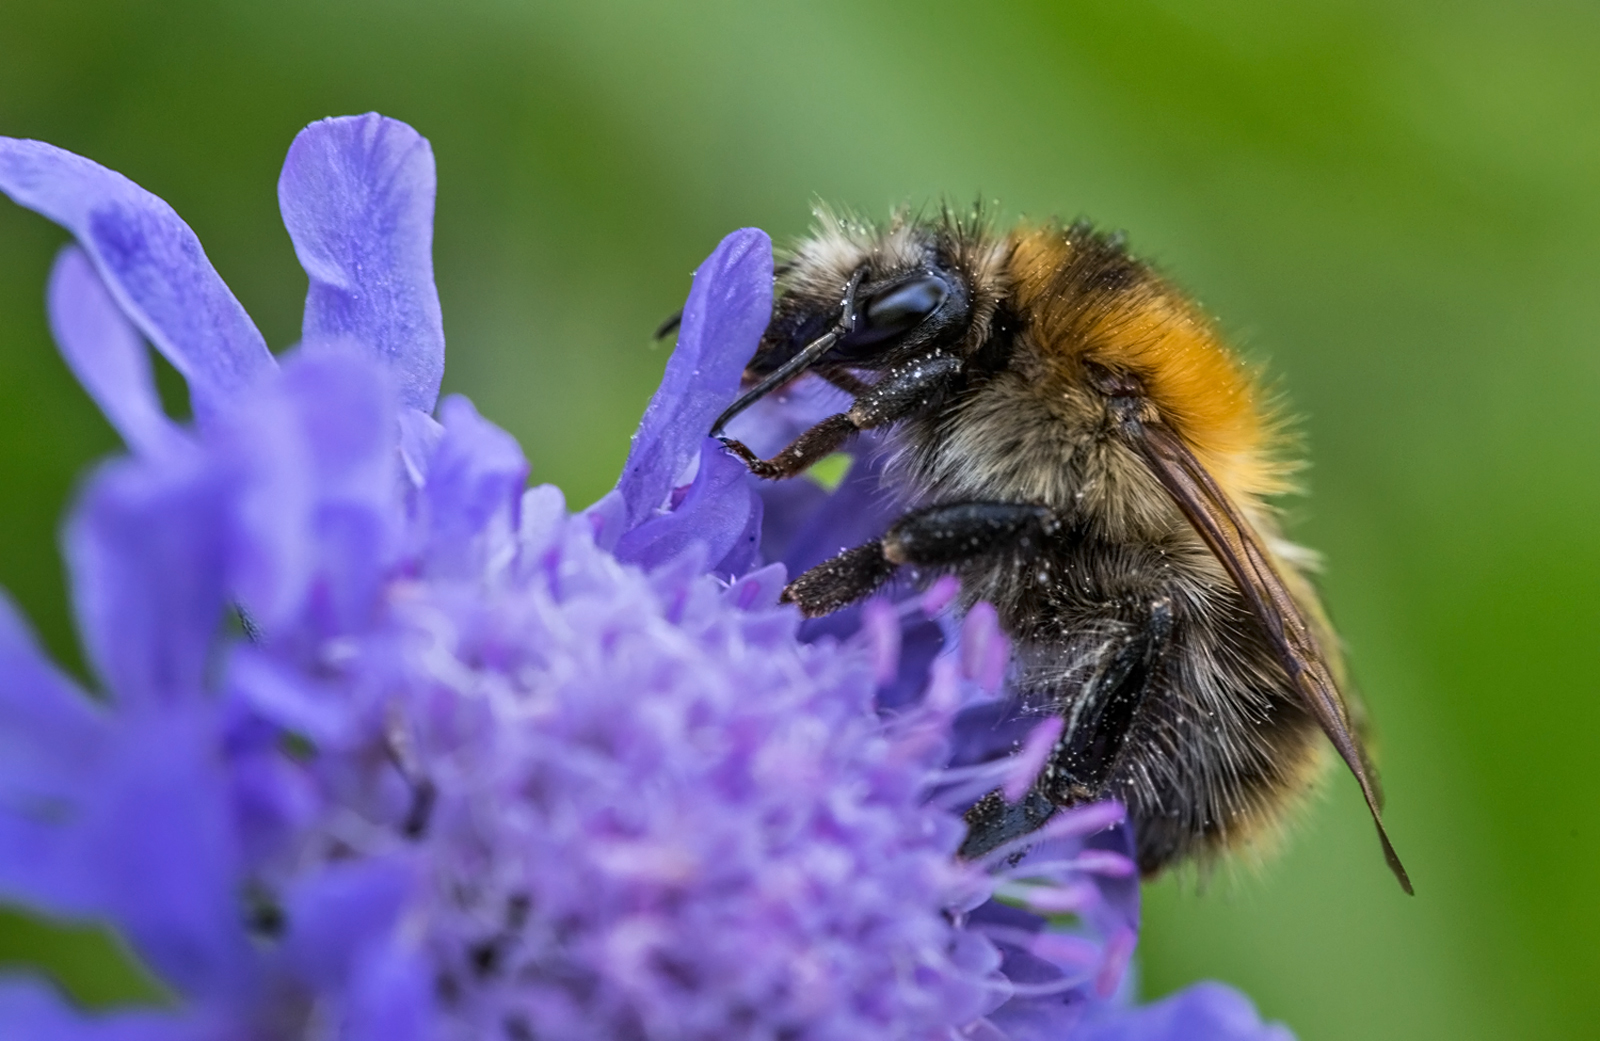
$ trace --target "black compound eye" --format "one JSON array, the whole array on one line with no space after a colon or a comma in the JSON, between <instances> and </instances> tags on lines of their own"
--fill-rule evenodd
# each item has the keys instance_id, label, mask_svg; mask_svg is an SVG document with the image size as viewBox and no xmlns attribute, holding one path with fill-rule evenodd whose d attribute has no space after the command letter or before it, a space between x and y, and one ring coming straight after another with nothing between
<instances>
[{"instance_id":1,"label":"black compound eye","mask_svg":"<svg viewBox=\"0 0 1600 1041\"><path fill-rule=\"evenodd\" d=\"M943 279L930 275L892 286L869 297L858 314L854 330L848 339L853 347L867 345L907 332L932 315L949 296L949 287Z\"/></svg>"}]
</instances>

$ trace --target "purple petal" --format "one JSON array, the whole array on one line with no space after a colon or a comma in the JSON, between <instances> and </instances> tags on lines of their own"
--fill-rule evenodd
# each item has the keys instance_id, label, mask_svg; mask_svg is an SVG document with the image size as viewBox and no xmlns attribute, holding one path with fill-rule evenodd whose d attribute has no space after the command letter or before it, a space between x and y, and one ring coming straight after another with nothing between
<instances>
[{"instance_id":1,"label":"purple petal","mask_svg":"<svg viewBox=\"0 0 1600 1041\"><path fill-rule=\"evenodd\" d=\"M433 574L484 574L490 555L508 557L517 525L520 500L528 476L529 466L515 439L480 415L468 399L454 395L446 399L439 410L444 432L427 466L421 498L426 524L426 557Z\"/></svg>"},{"instance_id":2,"label":"purple petal","mask_svg":"<svg viewBox=\"0 0 1600 1041\"><path fill-rule=\"evenodd\" d=\"M65 549L78 621L86 651L106 685L122 705L148 707L193 699L203 690L210 650L222 616L226 567L225 487L219 476L193 460L159 466L133 460L105 465L90 482L66 528Z\"/></svg>"},{"instance_id":3,"label":"purple petal","mask_svg":"<svg viewBox=\"0 0 1600 1041\"><path fill-rule=\"evenodd\" d=\"M1013 758L1007 769L1007 776L1002 791L1007 802L1017 802L1038 777L1064 728L1064 718L1059 715L1051 715L1032 729L1024 741L1021 749Z\"/></svg>"},{"instance_id":4,"label":"purple petal","mask_svg":"<svg viewBox=\"0 0 1600 1041\"><path fill-rule=\"evenodd\" d=\"M1154 1003L1136 1008L1105 1006L1095 1009L1074 1036L1075 1041L1293 1041L1293 1034L1282 1024L1264 1023L1249 1000L1231 988L1217 982L1202 982Z\"/></svg>"},{"instance_id":5,"label":"purple petal","mask_svg":"<svg viewBox=\"0 0 1600 1041\"><path fill-rule=\"evenodd\" d=\"M611 551L627 529L626 519L628 510L627 502L619 489L613 489L581 512L590 526L595 545L604 550Z\"/></svg>"},{"instance_id":6,"label":"purple petal","mask_svg":"<svg viewBox=\"0 0 1600 1041\"><path fill-rule=\"evenodd\" d=\"M403 404L429 413L434 407L444 367L444 333L431 256L436 181L434 160L428 142L406 124L373 114L322 120L300 131L289 151L279 182L280 208L298 257L310 280L302 334L307 345L350 336L394 368Z\"/></svg>"},{"instance_id":7,"label":"purple petal","mask_svg":"<svg viewBox=\"0 0 1600 1041\"><path fill-rule=\"evenodd\" d=\"M666 616L676 624L681 624L694 607L707 601L708 584L705 579L707 568L705 544L692 540L680 554L652 567L648 579L650 586L660 598Z\"/></svg>"},{"instance_id":8,"label":"purple petal","mask_svg":"<svg viewBox=\"0 0 1600 1041\"><path fill-rule=\"evenodd\" d=\"M728 577L740 576L763 563L761 552L761 536L764 508L763 500L749 487L748 473L738 490L730 488L726 495L726 509L736 512L743 508L746 518L744 528L735 535L726 553L709 566L708 570L716 575Z\"/></svg>"},{"instance_id":9,"label":"purple petal","mask_svg":"<svg viewBox=\"0 0 1600 1041\"><path fill-rule=\"evenodd\" d=\"M358 965L349 986L345 1019L339 1036L346 1041L417 1041L434 1036L434 994L436 983L432 969L417 952L390 944L376 951Z\"/></svg>"},{"instance_id":10,"label":"purple petal","mask_svg":"<svg viewBox=\"0 0 1600 1041\"><path fill-rule=\"evenodd\" d=\"M720 561L743 546L752 559L756 534L751 523L759 524L761 501L749 491L746 465L730 455L715 439L701 438L702 450L699 469L683 501L672 511L649 518L623 535L614 549L618 559L650 569L676 557L693 542L706 545L708 560Z\"/></svg>"},{"instance_id":11,"label":"purple petal","mask_svg":"<svg viewBox=\"0 0 1600 1041\"><path fill-rule=\"evenodd\" d=\"M189 381L196 417L209 422L225 402L272 368L273 360L258 330L209 262L195 234L168 205L119 174L69 152L41 142L0 137L0 192L65 227L80 241L119 307Z\"/></svg>"},{"instance_id":12,"label":"purple petal","mask_svg":"<svg viewBox=\"0 0 1600 1041\"><path fill-rule=\"evenodd\" d=\"M786 580L786 572L781 564L773 564L745 574L729 586L725 595L742 610L766 610L775 607Z\"/></svg>"},{"instance_id":13,"label":"purple petal","mask_svg":"<svg viewBox=\"0 0 1600 1041\"><path fill-rule=\"evenodd\" d=\"M1000 971L1009 983L1040 989L1041 993L1013 995L988 1016L988 1022L1005 1041L1053 1041L1079 1038L1074 1029L1087 1006L1084 983L1098 958L1099 946L1086 937L1048 931L1050 922L1037 914L992 900L970 911L969 920L982 930L994 930L1002 959Z\"/></svg>"},{"instance_id":14,"label":"purple petal","mask_svg":"<svg viewBox=\"0 0 1600 1041\"><path fill-rule=\"evenodd\" d=\"M982 689L991 692L999 691L1010 657L1009 643L999 628L995 608L987 602L979 602L970 609L963 621L961 633L961 664L964 675L978 683Z\"/></svg>"},{"instance_id":15,"label":"purple petal","mask_svg":"<svg viewBox=\"0 0 1600 1041\"><path fill-rule=\"evenodd\" d=\"M284 754L284 732L256 720L239 725L237 703L227 707L234 720L234 732L228 735L230 772L229 801L238 839L240 861L245 871L258 871L299 844L300 838L325 809L324 794L300 765ZM318 754L339 750L332 742L317 746ZM246 738L238 731L251 731Z\"/></svg>"},{"instance_id":16,"label":"purple petal","mask_svg":"<svg viewBox=\"0 0 1600 1041\"><path fill-rule=\"evenodd\" d=\"M81 247L70 246L60 251L49 279L48 304L51 329L66 363L130 448L149 456L172 450L185 439L177 427L165 416L156 390L147 347L112 298Z\"/></svg>"},{"instance_id":17,"label":"purple petal","mask_svg":"<svg viewBox=\"0 0 1600 1041\"><path fill-rule=\"evenodd\" d=\"M881 687L892 681L898 673L902 634L900 618L893 604L883 598L873 598L864 604L860 613L862 630L866 636L868 650L873 669L875 682Z\"/></svg>"},{"instance_id":18,"label":"purple petal","mask_svg":"<svg viewBox=\"0 0 1600 1041\"><path fill-rule=\"evenodd\" d=\"M953 602L960 589L960 581L952 575L943 575L936 579L923 594L920 601L921 610L931 616L940 613Z\"/></svg>"},{"instance_id":19,"label":"purple petal","mask_svg":"<svg viewBox=\"0 0 1600 1041\"><path fill-rule=\"evenodd\" d=\"M195 998L236 999L249 982L245 966L252 957L239 919L239 854L229 810L227 779L218 755L216 729L208 711L179 711L125 725L115 757L97 781L97 792L80 825L80 857L99 888L100 913L111 919L147 964L178 991Z\"/></svg>"},{"instance_id":20,"label":"purple petal","mask_svg":"<svg viewBox=\"0 0 1600 1041\"><path fill-rule=\"evenodd\" d=\"M55 915L84 917L98 910L92 878L87 878L75 841L83 802L95 795L111 737L104 712L83 695L42 656L33 638L9 601L0 597L0 898L27 903Z\"/></svg>"},{"instance_id":21,"label":"purple petal","mask_svg":"<svg viewBox=\"0 0 1600 1041\"><path fill-rule=\"evenodd\" d=\"M929 685L932 664L944 647L944 631L937 621L912 615L903 621L901 635L901 646L896 672L891 681L879 690L877 702L880 708L893 709L912 703L920 698Z\"/></svg>"},{"instance_id":22,"label":"purple petal","mask_svg":"<svg viewBox=\"0 0 1600 1041\"><path fill-rule=\"evenodd\" d=\"M1125 935L1136 938L1140 922L1140 881L1136 872L1124 874L1097 873L1090 877L1103 898L1085 916L1091 926L1103 936L1114 937ZM1086 856L1092 858L1095 852L1109 852L1130 863L1135 861L1134 837L1132 827L1123 819L1119 819L1109 827L1101 827L1081 841ZM1104 802L1058 814L1058 818L1077 815L1085 826L1095 826L1100 820L1124 818L1122 807L1114 802ZM1042 850L1039 855L1048 856L1048 850Z\"/></svg>"},{"instance_id":23,"label":"purple petal","mask_svg":"<svg viewBox=\"0 0 1600 1041\"><path fill-rule=\"evenodd\" d=\"M334 988L347 979L359 960L390 941L399 912L412 886L413 870L404 860L384 858L331 866L297 885L284 899L289 931L285 939L285 954L294 972L312 987Z\"/></svg>"},{"instance_id":24,"label":"purple petal","mask_svg":"<svg viewBox=\"0 0 1600 1041\"><path fill-rule=\"evenodd\" d=\"M245 976L241 970L250 955L238 919L238 859L227 803L227 782L217 755L214 728L206 712L180 709L120 722L114 739L74 764L82 774L75 791L58 791L53 799L36 790L31 802L13 789L5 793L8 813L0 814L0 890L55 915L109 920L165 982L192 997L234 997Z\"/></svg>"},{"instance_id":25,"label":"purple petal","mask_svg":"<svg viewBox=\"0 0 1600 1041\"><path fill-rule=\"evenodd\" d=\"M52 988L35 979L0 979L0 1037L41 1041L202 1041L215 1035L195 1020L155 1011L140 1011L95 1015L79 1010Z\"/></svg>"},{"instance_id":26,"label":"purple petal","mask_svg":"<svg viewBox=\"0 0 1600 1041\"><path fill-rule=\"evenodd\" d=\"M284 730L303 736L319 747L336 748L347 744L354 720L350 699L332 683L316 683L250 644L235 645L228 661L227 682L229 692L255 713Z\"/></svg>"},{"instance_id":27,"label":"purple petal","mask_svg":"<svg viewBox=\"0 0 1600 1041\"><path fill-rule=\"evenodd\" d=\"M783 548L781 560L795 576L844 550L880 537L898 515L900 506L883 486L881 463L872 447L866 443L833 495L826 497L798 528Z\"/></svg>"},{"instance_id":28,"label":"purple petal","mask_svg":"<svg viewBox=\"0 0 1600 1041\"><path fill-rule=\"evenodd\" d=\"M789 547L807 532L807 524L828 499L831 493L815 481L803 478L783 481L765 481L751 475L749 482L764 502L761 549L763 559L771 561L787 561Z\"/></svg>"},{"instance_id":29,"label":"purple petal","mask_svg":"<svg viewBox=\"0 0 1600 1041\"><path fill-rule=\"evenodd\" d=\"M1011 1041L1080 1041L1081 1035L1076 1031L1084 1012L1084 1002L1057 999L1053 1000L1013 1000L989 1017L989 1022L996 1030L995 1037ZM1008 961L1006 971L1012 970L1012 963Z\"/></svg>"},{"instance_id":30,"label":"purple petal","mask_svg":"<svg viewBox=\"0 0 1600 1041\"><path fill-rule=\"evenodd\" d=\"M86 766L100 756L107 736L105 713L78 690L75 684L47 661L39 649L33 635L10 600L0 593L0 790L8 794L0 803L8 811L17 805L17 792L31 788L49 791L62 787L77 788ZM0 872L12 865L0 862Z\"/></svg>"},{"instance_id":31,"label":"purple petal","mask_svg":"<svg viewBox=\"0 0 1600 1041\"><path fill-rule=\"evenodd\" d=\"M1123 981L1137 943L1137 934L1132 928L1124 928L1111 933L1105 942L1104 961L1095 977L1095 992L1102 998L1109 998L1116 994Z\"/></svg>"},{"instance_id":32,"label":"purple petal","mask_svg":"<svg viewBox=\"0 0 1600 1041\"><path fill-rule=\"evenodd\" d=\"M276 383L251 399L226 425L233 469L241 475L244 491L236 506L232 564L236 595L269 633L293 613L313 605L330 631L346 631L371 607L386 566L400 546L399 426L389 374L363 354L330 351L313 355L300 353L289 359Z\"/></svg>"},{"instance_id":33,"label":"purple petal","mask_svg":"<svg viewBox=\"0 0 1600 1041\"><path fill-rule=\"evenodd\" d=\"M443 428L431 415L412 409L402 409L400 416L400 440L401 454L408 478L413 486L420 488L425 482L427 464L443 434Z\"/></svg>"},{"instance_id":34,"label":"purple petal","mask_svg":"<svg viewBox=\"0 0 1600 1041\"><path fill-rule=\"evenodd\" d=\"M659 388L645 412L617 486L627 503L626 527L634 528L661 507L698 451L714 419L736 396L744 366L753 355L771 314L773 273L770 239L758 229L744 229L727 235L698 270L686 303L678 341Z\"/></svg>"},{"instance_id":35,"label":"purple petal","mask_svg":"<svg viewBox=\"0 0 1600 1041\"><path fill-rule=\"evenodd\" d=\"M528 489L523 493L519 507L520 524L517 535L519 560L522 567L536 569L541 567L551 549L568 525L569 519L564 494L554 485L539 485Z\"/></svg>"}]
</instances>

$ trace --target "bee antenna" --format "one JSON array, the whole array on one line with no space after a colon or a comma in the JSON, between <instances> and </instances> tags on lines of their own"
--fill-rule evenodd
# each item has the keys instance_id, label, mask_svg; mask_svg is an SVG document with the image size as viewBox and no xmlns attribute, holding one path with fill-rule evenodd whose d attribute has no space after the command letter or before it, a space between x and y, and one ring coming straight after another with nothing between
<instances>
[{"instance_id":1,"label":"bee antenna","mask_svg":"<svg viewBox=\"0 0 1600 1041\"><path fill-rule=\"evenodd\" d=\"M671 315L660 324L653 333L653 339L659 341L671 334L681 326L683 314L681 309Z\"/></svg>"},{"instance_id":2,"label":"bee antenna","mask_svg":"<svg viewBox=\"0 0 1600 1041\"><path fill-rule=\"evenodd\" d=\"M864 268L858 268L853 274L842 298L840 319L833 328L804 347L785 363L742 395L717 418L709 432L709 436L719 437L726 424L772 391L812 366L832 348L842 336L853 328L855 321L855 296L864 274Z\"/></svg>"}]
</instances>

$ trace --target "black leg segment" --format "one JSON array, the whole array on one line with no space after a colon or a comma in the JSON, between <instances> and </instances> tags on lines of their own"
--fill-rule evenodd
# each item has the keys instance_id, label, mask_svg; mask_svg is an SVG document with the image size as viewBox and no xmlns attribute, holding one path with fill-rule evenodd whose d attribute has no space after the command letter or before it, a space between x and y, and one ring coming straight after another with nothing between
<instances>
[{"instance_id":1,"label":"black leg segment","mask_svg":"<svg viewBox=\"0 0 1600 1041\"><path fill-rule=\"evenodd\" d=\"M808 429L775 456L767 460L760 459L741 442L728 438L722 438L724 445L746 463L752 473L760 477L775 480L793 477L803 472L817 461L831 454L859 429L851 420L848 414L841 413L828 418Z\"/></svg>"},{"instance_id":2,"label":"black leg segment","mask_svg":"<svg viewBox=\"0 0 1600 1041\"><path fill-rule=\"evenodd\" d=\"M1164 598L1150 603L1142 626L1127 637L1105 661L1075 699L1061 707L1067 721L1062 736L1038 783L1055 803L1068 804L1098 799L1115 764L1138 708L1155 679L1173 628L1171 601Z\"/></svg>"},{"instance_id":3,"label":"black leg segment","mask_svg":"<svg viewBox=\"0 0 1600 1041\"><path fill-rule=\"evenodd\" d=\"M963 379L963 364L957 357L945 354L931 354L889 369L863 393L857 398L848 413L859 429L873 429L883 426L942 402L947 392Z\"/></svg>"},{"instance_id":4,"label":"black leg segment","mask_svg":"<svg viewBox=\"0 0 1600 1041\"><path fill-rule=\"evenodd\" d=\"M909 514L894 524L883 539L884 555L894 563L927 566L953 565L992 553L1008 551L1036 552L1045 540L1060 530L1060 521L1048 507L1025 504L990 502L968 502L929 507Z\"/></svg>"},{"instance_id":5,"label":"black leg segment","mask_svg":"<svg viewBox=\"0 0 1600 1041\"><path fill-rule=\"evenodd\" d=\"M876 382L862 391L848 411L830 417L803 433L785 449L769 460L762 460L736 439L723 438L724 444L744 461L757 476L770 479L784 479L802 473L817 461L835 451L858 430L873 429L889 424L942 399L948 389L962 378L962 363L951 355L934 354L888 371Z\"/></svg>"},{"instance_id":6,"label":"black leg segment","mask_svg":"<svg viewBox=\"0 0 1600 1041\"><path fill-rule=\"evenodd\" d=\"M1145 697L1159 680L1162 659L1170 641L1174 625L1171 601L1163 598L1147 604L1137 628L1116 644L1078 690L1060 691L1058 706L1067 724L1043 771L1027 794L1017 803L1007 803L998 789L981 798L967 813L968 834L959 852L963 857L976 858L1043 825L1056 808L1100 799Z\"/></svg>"},{"instance_id":7,"label":"black leg segment","mask_svg":"<svg viewBox=\"0 0 1600 1041\"><path fill-rule=\"evenodd\" d=\"M968 833L958 851L958 856L967 859L977 858L1013 840L1039 830L1059 808L1036 788L1029 790L1017 803L1008 803L1000 790L991 791L966 811L964 819L968 826Z\"/></svg>"},{"instance_id":8,"label":"black leg segment","mask_svg":"<svg viewBox=\"0 0 1600 1041\"><path fill-rule=\"evenodd\" d=\"M835 611L873 593L902 565L933 567L954 565L989 553L1019 551L1032 552L1059 529L1059 521L1049 508L1027 504L978 502L942 505L915 511L894 524L884 538L849 550L802 574L784 590L783 600L797 604L806 615L814 617ZM823 426L819 426L801 437L797 445Z\"/></svg>"},{"instance_id":9,"label":"black leg segment","mask_svg":"<svg viewBox=\"0 0 1600 1041\"><path fill-rule=\"evenodd\" d=\"M781 596L781 601L795 603L807 617L816 617L831 613L871 594L894 573L897 566L886 558L881 542L874 541L849 550L805 572L787 586Z\"/></svg>"}]
</instances>

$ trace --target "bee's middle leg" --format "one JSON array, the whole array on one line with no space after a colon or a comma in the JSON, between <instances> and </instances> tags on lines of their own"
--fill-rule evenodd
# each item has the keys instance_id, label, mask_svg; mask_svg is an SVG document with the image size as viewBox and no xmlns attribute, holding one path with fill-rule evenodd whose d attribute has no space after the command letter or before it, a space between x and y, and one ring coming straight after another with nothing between
<instances>
[{"instance_id":1,"label":"bee's middle leg","mask_svg":"<svg viewBox=\"0 0 1600 1041\"><path fill-rule=\"evenodd\" d=\"M784 591L783 600L797 604L806 615L813 617L833 612L874 592L902 565L933 567L950 566L985 555L1002 552L1033 552L1060 529L1061 521L1050 508L1029 504L994 502L964 502L927 507L903 516L879 539L848 550L798 576Z\"/></svg>"}]
</instances>

